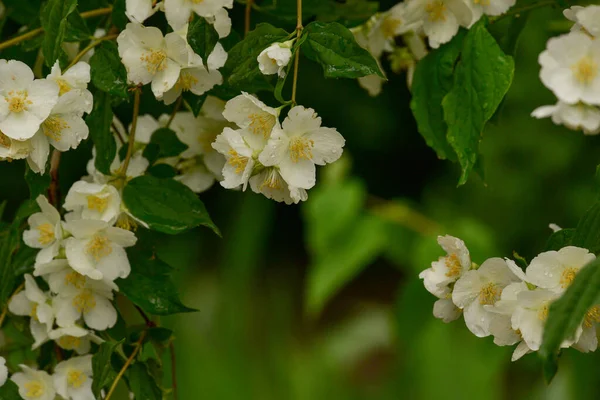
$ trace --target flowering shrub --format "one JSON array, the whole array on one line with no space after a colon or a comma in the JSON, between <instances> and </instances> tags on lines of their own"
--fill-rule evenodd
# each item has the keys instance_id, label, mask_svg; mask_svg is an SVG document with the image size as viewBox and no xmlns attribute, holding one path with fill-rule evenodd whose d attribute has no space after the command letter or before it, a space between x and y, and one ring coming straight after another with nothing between
<instances>
[{"instance_id":1,"label":"flowering shrub","mask_svg":"<svg viewBox=\"0 0 600 400\"><path fill-rule=\"evenodd\" d=\"M270 13L286 18L291 3L220 0L98 0L92 5L76 0L49 0L25 22L14 0L0 6L1 22L11 18L20 28L0 44L0 52L18 45L35 52L36 60L0 58L0 160L26 160L31 199L21 205L12 222L3 224L0 251L0 327L9 320L26 320L33 343L30 356L15 367L0 356L0 399L111 399L121 380L136 399L159 399L175 393L163 386L150 352L172 350L173 332L158 325L153 317L195 311L183 304L169 274L171 268L155 254L149 235L152 231L174 235L202 226L221 234L199 196L218 182L222 189L248 191L287 205L310 201L310 191L317 186L317 166L343 169L344 135L312 108L297 102L299 59L303 57L319 66L326 78L356 79L371 97L380 94L390 73L404 73L412 96L411 109L422 136L439 158L458 163L461 170L459 185L465 184L474 171L481 175L479 143L485 126L496 115L512 82L515 66L512 56L521 30L520 13L549 3L530 3L522 8L513 0L407 0L379 13L376 2L359 0L310 2L291 1L296 28L290 31L262 22L250 31L252 13ZM540 351L548 378L553 378L560 349L572 347L584 353L597 350L596 326L600 321L598 298L599 205L594 206L573 230L556 228L545 250L529 262L520 257L488 259L476 265L463 240L447 235L437 239L446 254L419 275L428 291L438 298L432 314L447 323L463 317L467 328L477 337L492 336L497 346L515 346L513 362L530 352ZM600 6L566 8L563 15L573 23L570 32L551 38L539 58L541 82L557 96L557 105L540 107L531 114L592 136L600 131ZM351 246L350 269L381 250L383 231L370 214L361 214L356 185L348 183L337 188L346 201L331 206L325 218L338 218L347 206L355 224L334 233L309 226L310 235L319 236L311 245L322 271L335 267L337 246ZM62 155L88 141L94 145L84 173L61 197L58 170ZM308 293L307 312L316 313L352 272L340 271L336 276L316 276ZM127 325L119 310L118 293L137 309L146 323L141 326ZM235 8L246 9L246 33L242 36L233 29L229 13ZM121 106L131 110L131 120L124 124L114 111ZM492 29L499 20L512 19L506 31ZM24 269L16 268L24 253L31 255Z\"/></svg>"}]
</instances>

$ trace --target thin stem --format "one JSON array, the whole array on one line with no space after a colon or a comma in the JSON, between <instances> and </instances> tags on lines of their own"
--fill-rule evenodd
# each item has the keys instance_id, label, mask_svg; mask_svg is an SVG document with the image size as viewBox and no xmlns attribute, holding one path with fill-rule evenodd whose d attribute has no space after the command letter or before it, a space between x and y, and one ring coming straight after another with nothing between
<instances>
[{"instance_id":1,"label":"thin stem","mask_svg":"<svg viewBox=\"0 0 600 400\"><path fill-rule=\"evenodd\" d=\"M59 181L59 168L61 156L62 153L55 149L52 154L50 165L50 173L51 181L50 185L48 189L48 195L50 203L59 209L60 198Z\"/></svg>"},{"instance_id":2,"label":"thin stem","mask_svg":"<svg viewBox=\"0 0 600 400\"><path fill-rule=\"evenodd\" d=\"M178 399L177 386L176 360L175 349L173 341L171 341L169 346L171 363L171 375L172 381L173 399L176 400Z\"/></svg>"},{"instance_id":3,"label":"thin stem","mask_svg":"<svg viewBox=\"0 0 600 400\"><path fill-rule=\"evenodd\" d=\"M245 36L249 33L250 29L251 21L251 13L254 0L247 0L246 4L245 13L245 23L244 36Z\"/></svg>"},{"instance_id":4,"label":"thin stem","mask_svg":"<svg viewBox=\"0 0 600 400\"><path fill-rule=\"evenodd\" d=\"M135 305L134 305L136 309L141 316L144 320L146 324L147 327L155 327L156 325L139 306Z\"/></svg>"},{"instance_id":5,"label":"thin stem","mask_svg":"<svg viewBox=\"0 0 600 400\"><path fill-rule=\"evenodd\" d=\"M169 128L181 106L183 101L183 97L184 96L180 95L176 103L169 119L166 125L166 128Z\"/></svg>"},{"instance_id":6,"label":"thin stem","mask_svg":"<svg viewBox=\"0 0 600 400\"><path fill-rule=\"evenodd\" d=\"M0 328L1 328L6 317L8 310L8 305L14 296L20 292L24 287L24 283L22 283L13 293L10 297L7 302L7 304L0 315Z\"/></svg>"},{"instance_id":7,"label":"thin stem","mask_svg":"<svg viewBox=\"0 0 600 400\"><path fill-rule=\"evenodd\" d=\"M513 9L506 13L491 21L490 23L494 23L506 17L520 14L527 11L548 6L556 4L556 0L545 0L537 3L530 4L526 6L519 8Z\"/></svg>"},{"instance_id":8,"label":"thin stem","mask_svg":"<svg viewBox=\"0 0 600 400\"><path fill-rule=\"evenodd\" d=\"M44 32L44 29L40 27L8 40L4 42L0 43L0 50L2 50L20 43L27 40L31 39ZM89 18L108 14L113 11L112 10L112 7L102 8L81 13L80 16L83 18Z\"/></svg>"},{"instance_id":9,"label":"thin stem","mask_svg":"<svg viewBox=\"0 0 600 400\"><path fill-rule=\"evenodd\" d=\"M109 40L116 39L118 36L118 34L111 34L95 40L90 43L90 44L77 54L73 60L65 70L65 71L69 69L80 61L82 57L86 54L92 49L97 46L104 41Z\"/></svg>"},{"instance_id":10,"label":"thin stem","mask_svg":"<svg viewBox=\"0 0 600 400\"><path fill-rule=\"evenodd\" d=\"M294 65L294 70L292 92L292 103L296 105L296 100L297 86L299 66L300 52L300 47L298 47L296 51ZM302 0L297 0L297 18L296 35L299 40L302 33L303 28L302 19Z\"/></svg>"},{"instance_id":11,"label":"thin stem","mask_svg":"<svg viewBox=\"0 0 600 400\"><path fill-rule=\"evenodd\" d=\"M107 395L103 400L109 400L114 392L116 388L118 383L126 371L133 361L135 357L140 350L144 339L146 335L146 331L143 331L139 339L136 343L135 349L129 357L124 365L119 372L114 381Z\"/></svg>"},{"instance_id":12,"label":"thin stem","mask_svg":"<svg viewBox=\"0 0 600 400\"><path fill-rule=\"evenodd\" d=\"M140 100L141 88L137 86L134 90L134 98L133 115L131 129L129 133L128 142L128 147L125 159L117 175L121 176L125 176L129 165L130 160L132 156L135 143L135 137L139 112L140 104Z\"/></svg>"}]
</instances>

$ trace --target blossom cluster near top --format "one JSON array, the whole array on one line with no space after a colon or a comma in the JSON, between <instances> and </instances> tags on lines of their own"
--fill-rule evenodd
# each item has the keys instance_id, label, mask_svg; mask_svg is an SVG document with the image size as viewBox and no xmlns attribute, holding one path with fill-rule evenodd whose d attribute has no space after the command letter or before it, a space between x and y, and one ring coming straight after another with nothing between
<instances>
[{"instance_id":1,"label":"blossom cluster near top","mask_svg":"<svg viewBox=\"0 0 600 400\"><path fill-rule=\"evenodd\" d=\"M437 241L447 254L436 261L419 275L428 291L438 297L433 310L434 316L446 322L454 321L463 315L467 328L478 337L493 336L495 345L506 346L518 344L511 359L515 361L526 354L540 349L550 304L561 296L573 281L579 270L597 257L586 249L569 245L557 251L543 252L531 261L524 272L512 259L490 258L479 265L472 263L469 252L463 241L451 236L440 236ZM562 343L561 348L572 347L582 352L596 351L598 344L595 328L600 321L600 305L594 305L587 312L574 337Z\"/></svg>"},{"instance_id":2,"label":"blossom cluster near top","mask_svg":"<svg viewBox=\"0 0 600 400\"><path fill-rule=\"evenodd\" d=\"M556 125L563 125L573 130L583 130L584 134L593 135L600 133L600 5L591 5L586 7L574 6L564 11L564 16L575 23L570 32L549 40L546 49L539 57L539 62L542 68L540 74L541 80L558 98L556 105L538 107L531 115L538 118L550 117Z\"/></svg>"}]
</instances>

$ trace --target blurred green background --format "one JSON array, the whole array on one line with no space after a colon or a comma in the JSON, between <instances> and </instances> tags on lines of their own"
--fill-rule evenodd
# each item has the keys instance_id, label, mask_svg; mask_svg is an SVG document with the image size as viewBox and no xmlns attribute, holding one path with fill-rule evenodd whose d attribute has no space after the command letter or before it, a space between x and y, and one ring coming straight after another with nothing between
<instances>
[{"instance_id":1,"label":"blurred green background","mask_svg":"<svg viewBox=\"0 0 600 400\"><path fill-rule=\"evenodd\" d=\"M434 297L425 291L417 275L442 253L435 242L437 234L449 234L464 238L476 263L495 256L508 257L515 251L529 259L541 251L550 234L549 223L572 228L595 197L593 180L600 144L597 139L528 117L537 106L554 103L555 97L540 83L537 58L549 37L568 29L559 9L543 9L532 12L517 50L515 79L498 119L487 127L482 144L486 179L473 176L468 184L457 188L458 166L438 160L419 135L409 108L410 95L404 77L392 74L380 97L370 98L354 81L324 80L318 67L303 59L300 69L299 103L316 109L327 126L336 127L347 140L344 160L321 171L316 188L310 191L308 203L297 206L280 205L250 192L227 191L216 185L201 197L224 236L220 240L204 228L176 237L162 236L158 255L174 267L184 303L200 311L161 319L161 324L175 330L179 399L257 400L368 399L596 399L600 376L597 372L598 355L565 350L557 377L549 387L544 383L538 358L533 354L511 364L511 348L494 346L491 338L480 339L471 334L460 320L447 325L431 316ZM0 200L8 199L11 211L28 195L22 162L0 163ZM60 172L62 193L85 172L84 165L90 154L90 143L64 156ZM237 5L233 13L235 30L243 31L243 6ZM254 14L253 20L283 23ZM383 11L395 2L381 1Z\"/></svg>"}]
</instances>

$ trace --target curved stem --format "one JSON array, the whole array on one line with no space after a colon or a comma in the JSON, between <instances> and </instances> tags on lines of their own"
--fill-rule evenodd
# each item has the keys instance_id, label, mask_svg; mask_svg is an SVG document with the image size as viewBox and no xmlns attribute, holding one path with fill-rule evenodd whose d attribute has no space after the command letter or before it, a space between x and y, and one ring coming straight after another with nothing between
<instances>
[{"instance_id":1,"label":"curved stem","mask_svg":"<svg viewBox=\"0 0 600 400\"><path fill-rule=\"evenodd\" d=\"M58 172L60 163L61 156L61 152L55 149L52 153L50 165L50 172L51 182L48 191L49 202L53 205L59 210L60 197L59 184L59 176Z\"/></svg>"},{"instance_id":2,"label":"curved stem","mask_svg":"<svg viewBox=\"0 0 600 400\"><path fill-rule=\"evenodd\" d=\"M73 60L65 70L66 71L67 70L79 62L83 56L89 52L92 49L97 46L104 41L109 40L116 39L118 36L118 34L112 34L92 41L90 44L77 54Z\"/></svg>"},{"instance_id":3,"label":"curved stem","mask_svg":"<svg viewBox=\"0 0 600 400\"><path fill-rule=\"evenodd\" d=\"M139 112L140 104L140 100L141 88L137 86L134 90L134 104L132 122L131 129L129 133L128 142L128 147L125 159L117 175L125 177L129 164L130 160L132 156L135 143L135 137Z\"/></svg>"},{"instance_id":4,"label":"curved stem","mask_svg":"<svg viewBox=\"0 0 600 400\"><path fill-rule=\"evenodd\" d=\"M136 346L134 350L127 360L123 367L121 369L113 382L109 391L104 400L109 400L114 392L116 388L118 383L126 371L133 361L135 357L140 350L144 339L146 335L146 331L143 331L139 339L136 343Z\"/></svg>"},{"instance_id":5,"label":"curved stem","mask_svg":"<svg viewBox=\"0 0 600 400\"><path fill-rule=\"evenodd\" d=\"M176 103L169 119L166 125L166 128L169 128L174 119L175 116L179 110L182 104L183 100L183 96L181 95L180 95Z\"/></svg>"},{"instance_id":6,"label":"curved stem","mask_svg":"<svg viewBox=\"0 0 600 400\"><path fill-rule=\"evenodd\" d=\"M300 50L300 46L296 51L294 63L294 71L292 91L292 103L296 104L297 83L298 79L299 64ZM303 28L302 19L302 0L297 0L297 18L296 35L299 40L302 33Z\"/></svg>"},{"instance_id":7,"label":"curved stem","mask_svg":"<svg viewBox=\"0 0 600 400\"><path fill-rule=\"evenodd\" d=\"M31 39L40 34L44 32L44 29L40 27L8 40L4 42L0 43L0 50L2 50L20 43L27 40ZM81 13L80 16L83 18L89 18L108 14L112 11L112 7L106 7Z\"/></svg>"},{"instance_id":8,"label":"curved stem","mask_svg":"<svg viewBox=\"0 0 600 400\"><path fill-rule=\"evenodd\" d=\"M244 36L246 36L250 30L251 20L251 13L254 0L247 0L246 4L245 15L245 23Z\"/></svg>"}]
</instances>

